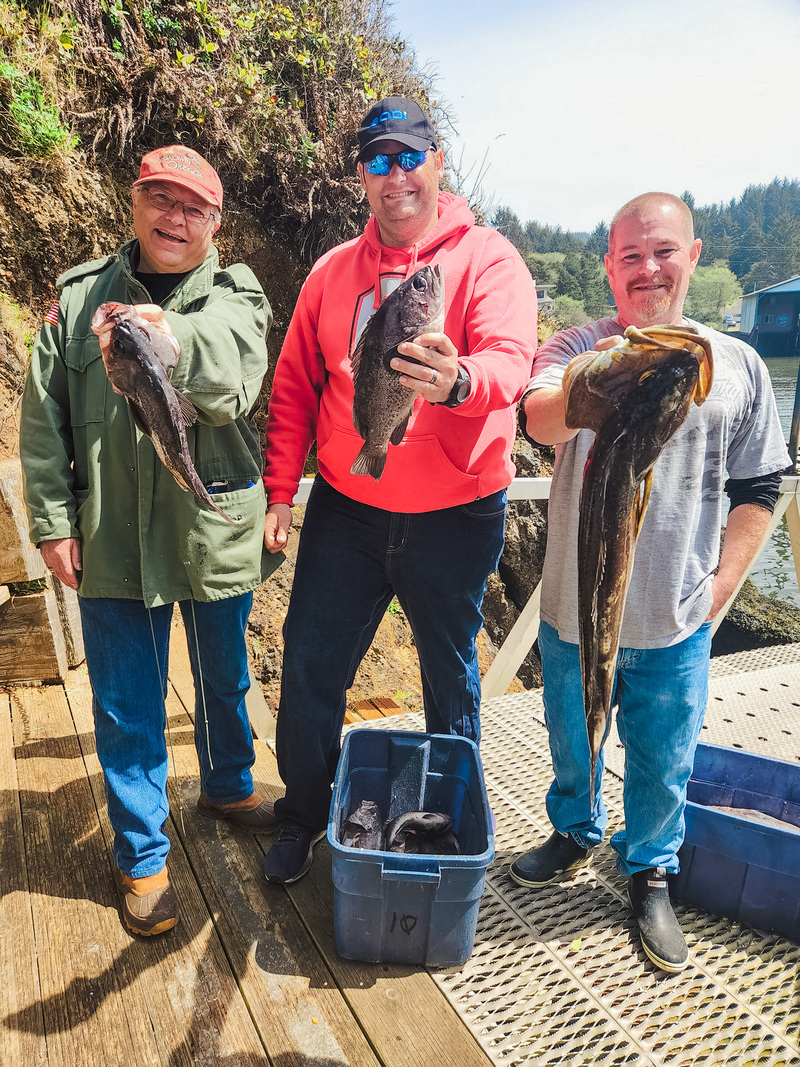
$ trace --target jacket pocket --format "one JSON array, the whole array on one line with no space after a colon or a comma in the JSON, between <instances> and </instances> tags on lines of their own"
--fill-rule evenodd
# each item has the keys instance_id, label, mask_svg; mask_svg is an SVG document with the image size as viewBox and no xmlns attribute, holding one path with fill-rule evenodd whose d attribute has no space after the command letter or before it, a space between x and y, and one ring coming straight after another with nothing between
<instances>
[{"instance_id":1,"label":"jacket pocket","mask_svg":"<svg viewBox=\"0 0 800 1067\"><path fill-rule=\"evenodd\" d=\"M105 369L100 353L99 341L95 333L84 336L69 336L66 341L64 360L69 370L69 388L70 394L71 424L76 427L103 421L105 414L108 381Z\"/></svg>"}]
</instances>

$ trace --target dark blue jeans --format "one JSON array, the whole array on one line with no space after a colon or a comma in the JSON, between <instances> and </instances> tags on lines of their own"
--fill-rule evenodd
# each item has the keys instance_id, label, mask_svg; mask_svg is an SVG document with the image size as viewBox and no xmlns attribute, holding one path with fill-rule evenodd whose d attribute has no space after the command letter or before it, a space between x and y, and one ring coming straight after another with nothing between
<instances>
[{"instance_id":1,"label":"dark blue jeans","mask_svg":"<svg viewBox=\"0 0 800 1067\"><path fill-rule=\"evenodd\" d=\"M286 796L275 804L281 822L321 831L327 824L348 691L391 598L396 595L412 628L420 663L427 731L460 735L479 741L480 680L475 641L483 620L481 608L488 576L496 567L503 548L506 506L505 490L457 507L416 514L392 513L351 500L317 477L311 492L301 532L293 587L284 630L283 670L276 739L279 771L286 786Z\"/></svg>"},{"instance_id":2,"label":"dark blue jeans","mask_svg":"<svg viewBox=\"0 0 800 1067\"><path fill-rule=\"evenodd\" d=\"M169 604L149 609L139 600L79 597L88 672L92 686L97 752L103 770L109 817L115 833L114 848L116 863L123 872L137 878L157 873L164 867L170 844L163 827L169 812L166 789L168 765L164 698L166 694L169 635L174 605ZM184 601L179 604L185 623L196 694L194 737L200 768L201 790L217 803L235 802L253 793L251 769L255 756L244 698L250 686L244 633L252 603L252 592L214 602Z\"/></svg>"}]
</instances>

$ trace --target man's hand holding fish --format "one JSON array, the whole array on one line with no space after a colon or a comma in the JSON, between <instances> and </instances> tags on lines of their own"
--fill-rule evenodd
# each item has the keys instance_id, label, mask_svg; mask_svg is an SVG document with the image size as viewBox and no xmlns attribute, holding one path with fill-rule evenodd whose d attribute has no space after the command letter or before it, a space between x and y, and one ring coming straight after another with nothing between
<instances>
[{"instance_id":1,"label":"man's hand holding fish","mask_svg":"<svg viewBox=\"0 0 800 1067\"><path fill-rule=\"evenodd\" d=\"M401 384L418 392L431 403L442 403L447 400L458 378L458 351L445 333L426 333L398 346L398 356L391 361L391 367L399 372Z\"/></svg>"},{"instance_id":2,"label":"man's hand holding fish","mask_svg":"<svg viewBox=\"0 0 800 1067\"><path fill-rule=\"evenodd\" d=\"M629 879L629 895L645 955L664 971L680 971L689 963L686 943L670 904L667 879L677 872L687 786L706 703L712 619L737 585L758 548L768 524L788 457L767 372L758 354L744 342L684 318L682 305L701 251L688 205L671 194L648 192L624 205L612 220L605 263L617 310L614 316L555 335L537 353L532 378L521 405L521 424L531 441L558 445L548 513L548 538L543 577L539 641L554 778L546 798L553 834L510 865L511 878L533 889L571 875L591 862L592 850L602 843L609 819L602 792L603 749L616 708L618 733L625 749L624 826L616 827L610 842L620 871ZM724 549L720 552L724 494L730 500Z\"/></svg>"}]
</instances>

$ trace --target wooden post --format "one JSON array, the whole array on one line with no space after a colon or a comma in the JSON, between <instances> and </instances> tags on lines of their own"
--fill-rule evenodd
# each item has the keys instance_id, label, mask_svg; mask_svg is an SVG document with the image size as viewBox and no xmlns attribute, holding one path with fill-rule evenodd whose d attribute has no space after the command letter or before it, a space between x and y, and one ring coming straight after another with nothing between
<instances>
[{"instance_id":1,"label":"wooden post","mask_svg":"<svg viewBox=\"0 0 800 1067\"><path fill-rule=\"evenodd\" d=\"M60 622L56 594L51 588L40 592L13 596L0 609L0 684L36 683L65 680L69 666L66 645Z\"/></svg>"},{"instance_id":2,"label":"wooden post","mask_svg":"<svg viewBox=\"0 0 800 1067\"><path fill-rule=\"evenodd\" d=\"M18 459L10 459L0 463L0 582L7 583L31 581L43 578L48 572L40 554L30 541L27 519L23 502L21 465Z\"/></svg>"},{"instance_id":3,"label":"wooden post","mask_svg":"<svg viewBox=\"0 0 800 1067\"><path fill-rule=\"evenodd\" d=\"M6 596L0 596L0 684L64 680L68 667L78 665L84 658L82 631L76 593L48 574L47 568L39 552L30 541L27 519L23 503L21 466L18 458L0 462L0 581ZM39 581L48 577L50 587L22 594L7 590L8 585Z\"/></svg>"}]
</instances>

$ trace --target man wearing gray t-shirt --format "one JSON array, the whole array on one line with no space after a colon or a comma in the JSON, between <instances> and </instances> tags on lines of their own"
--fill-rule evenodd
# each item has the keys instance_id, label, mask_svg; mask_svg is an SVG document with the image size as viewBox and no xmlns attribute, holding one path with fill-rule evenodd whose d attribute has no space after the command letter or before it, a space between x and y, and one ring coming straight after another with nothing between
<instances>
[{"instance_id":1,"label":"man wearing gray t-shirt","mask_svg":"<svg viewBox=\"0 0 800 1067\"><path fill-rule=\"evenodd\" d=\"M625 827L611 838L620 871L629 878L629 894L645 953L661 969L676 973L688 964L688 949L668 899L667 876L678 872L677 853L683 840L686 791L706 704L712 620L733 592L760 545L777 498L781 473L790 464L768 375L759 355L743 342L683 318L683 303L701 251L687 204L670 194L646 193L623 206L612 221L605 264L619 315L558 333L537 352L532 381L521 402L521 423L532 442L558 445L548 509L548 540L544 567L539 640L544 682L544 702L555 776L545 801L554 832L546 843L518 857L509 869L512 879L534 889L566 876L589 863L592 848L603 839L608 817L601 793L603 755L597 759L594 808L590 807L590 755L584 715L578 636L577 530L582 475L594 432L566 428L561 380L571 357L618 344L626 327L688 323L712 341L714 385L703 406L694 406L655 464L650 500L637 544L622 626L615 685L618 730L626 752L624 793ZM724 492L731 498L724 547L719 555Z\"/></svg>"}]
</instances>

